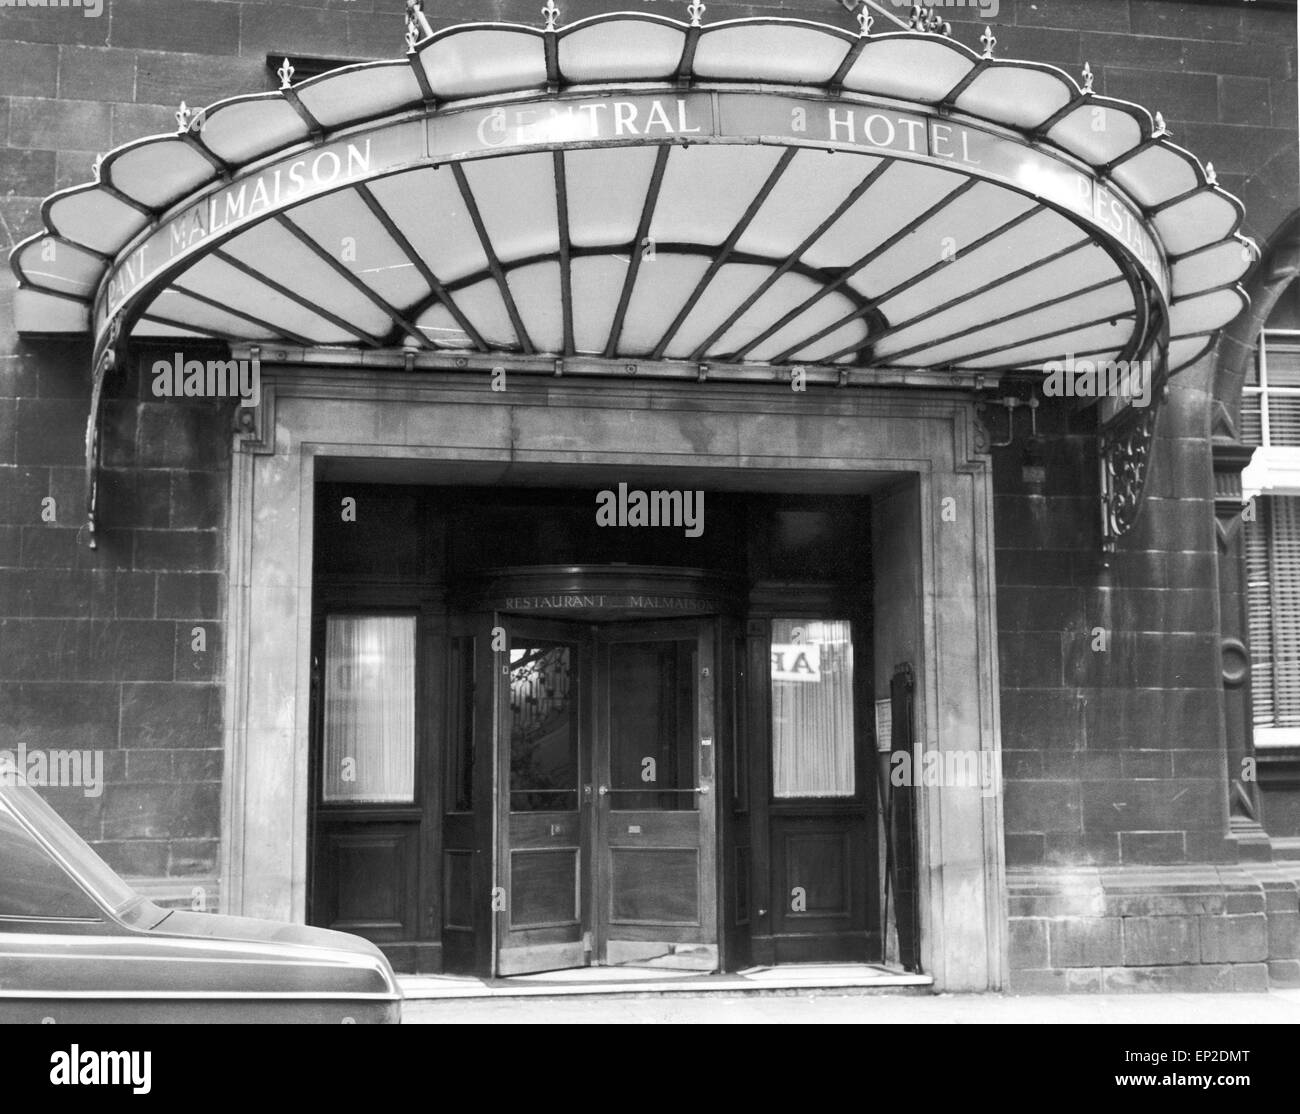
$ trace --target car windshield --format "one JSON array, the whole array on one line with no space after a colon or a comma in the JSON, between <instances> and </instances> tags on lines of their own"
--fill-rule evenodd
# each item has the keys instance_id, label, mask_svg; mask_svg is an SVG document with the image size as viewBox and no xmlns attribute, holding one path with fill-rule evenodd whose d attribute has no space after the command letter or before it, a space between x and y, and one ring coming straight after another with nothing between
<instances>
[{"instance_id":1,"label":"car windshield","mask_svg":"<svg viewBox=\"0 0 1300 1114\"><path fill-rule=\"evenodd\" d=\"M6 807L33 828L40 839L49 845L68 870L72 873L114 912L120 912L128 905L138 900L138 896L45 801L12 770L0 769L0 806Z\"/></svg>"}]
</instances>

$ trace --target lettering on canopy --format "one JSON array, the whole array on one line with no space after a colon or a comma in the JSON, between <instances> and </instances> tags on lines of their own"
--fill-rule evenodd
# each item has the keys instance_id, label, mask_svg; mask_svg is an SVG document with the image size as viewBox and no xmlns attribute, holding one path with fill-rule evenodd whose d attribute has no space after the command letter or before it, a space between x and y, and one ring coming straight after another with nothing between
<instances>
[{"instance_id":1,"label":"lettering on canopy","mask_svg":"<svg viewBox=\"0 0 1300 1114\"><path fill-rule=\"evenodd\" d=\"M1116 238L1135 257L1167 300L1169 282L1159 248L1137 212L1126 201L1087 174L1041 150L969 125L941 118L869 104L780 98L751 93L719 96L720 134L794 140L919 159L996 179L1073 212Z\"/></svg>"},{"instance_id":2,"label":"lettering on canopy","mask_svg":"<svg viewBox=\"0 0 1300 1114\"><path fill-rule=\"evenodd\" d=\"M100 292L95 311L96 333L102 333L111 317L154 279L273 213L344 187L421 166L534 149L669 142L771 142L883 154L940 165L1012 186L1070 212L1086 224L1118 241L1168 300L1169 280L1161 249L1139 213L1115 191L1048 151L951 119L869 103L750 93L668 93L653 95L554 97L474 108L386 124L292 154L212 190L159 225L114 265Z\"/></svg>"},{"instance_id":3,"label":"lettering on canopy","mask_svg":"<svg viewBox=\"0 0 1300 1114\"><path fill-rule=\"evenodd\" d=\"M718 601L705 598L668 596L642 593L638 594L618 593L614 594L554 593L541 595L505 597L496 604L500 610L509 612L532 611L651 611L709 613L721 609Z\"/></svg>"}]
</instances>

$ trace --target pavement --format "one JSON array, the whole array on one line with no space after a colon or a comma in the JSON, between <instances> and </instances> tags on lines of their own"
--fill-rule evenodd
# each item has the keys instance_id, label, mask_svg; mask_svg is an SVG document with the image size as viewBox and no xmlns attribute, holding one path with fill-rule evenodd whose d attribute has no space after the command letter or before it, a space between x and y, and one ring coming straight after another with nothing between
<instances>
[{"instance_id":1,"label":"pavement","mask_svg":"<svg viewBox=\"0 0 1300 1114\"><path fill-rule=\"evenodd\" d=\"M1300 1024L1300 988L1261 993L1195 994L1174 993L1044 996L854 993L829 989L747 994L694 994L687 992L651 995L593 993L588 995L424 999L410 1000L404 1006L404 1024L926 1024Z\"/></svg>"}]
</instances>

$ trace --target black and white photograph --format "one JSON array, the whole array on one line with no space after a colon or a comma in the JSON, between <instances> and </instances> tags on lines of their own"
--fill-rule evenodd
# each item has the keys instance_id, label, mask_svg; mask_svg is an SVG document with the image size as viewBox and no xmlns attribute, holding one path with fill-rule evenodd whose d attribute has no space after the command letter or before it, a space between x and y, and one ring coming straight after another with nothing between
<instances>
[{"instance_id":1,"label":"black and white photograph","mask_svg":"<svg viewBox=\"0 0 1300 1114\"><path fill-rule=\"evenodd\" d=\"M314 1056L421 1054L414 1033L326 1030L341 1025L533 1026L832 1025L961 1027L993 1052L1009 1025L1074 1057L1043 1067L1097 1094L1279 1087L1290 1071L1266 1034L1300 1022L1300 147L1296 0L271 0L0 0L0 592L0 1018L32 1053L11 1057L18 1095L87 1086L167 1098L193 1023L257 1056L248 1025L312 1026ZM559 1029L532 1069L552 1073L566 1057Z\"/></svg>"}]
</instances>

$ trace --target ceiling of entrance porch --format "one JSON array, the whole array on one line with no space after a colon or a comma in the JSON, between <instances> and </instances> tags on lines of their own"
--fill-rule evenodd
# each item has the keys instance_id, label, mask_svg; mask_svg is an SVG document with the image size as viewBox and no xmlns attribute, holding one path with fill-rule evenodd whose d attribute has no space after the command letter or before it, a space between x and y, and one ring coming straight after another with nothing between
<instances>
[{"instance_id":1,"label":"ceiling of entrance porch","mask_svg":"<svg viewBox=\"0 0 1300 1114\"><path fill-rule=\"evenodd\" d=\"M946 170L872 156L764 146L617 147L521 154L403 173L307 202L237 236L184 271L144 309L136 335L201 335L316 345L348 344L705 361L856 363L984 368L1051 359L1065 352L1119 354L1134 334L1134 293L1113 258L1073 222L1019 193Z\"/></svg>"},{"instance_id":2,"label":"ceiling of entrance porch","mask_svg":"<svg viewBox=\"0 0 1300 1114\"><path fill-rule=\"evenodd\" d=\"M1167 312L1171 371L1195 358L1245 303L1237 282L1252 261L1238 233L1242 210L1194 156L1173 144L1161 121L1141 107L1102 96L1054 67L998 58L919 30L872 35L789 19L736 20L707 26L642 14L614 13L556 28L477 23L447 29L413 44L405 60L351 66L272 93L227 100L181 120L179 134L138 140L104 156L93 182L53 195L44 206L46 231L15 248L17 326L25 333L108 332L109 316L122 308L132 335L375 347L722 362L995 369L1036 366L1063 355L1117 357ZM153 229L276 157L312 152L350 129L422 112L429 120L465 105L617 89L767 90L816 97L876 98L971 122L1089 170L1132 203L1168 270L1168 305L1154 305L1097 230L1048 202L1030 175L1010 186L925 162L843 147L833 152L764 138L684 146L657 139L429 162L279 207L166 272L166 282L133 282L132 267ZM114 282L132 294L115 303Z\"/></svg>"}]
</instances>

